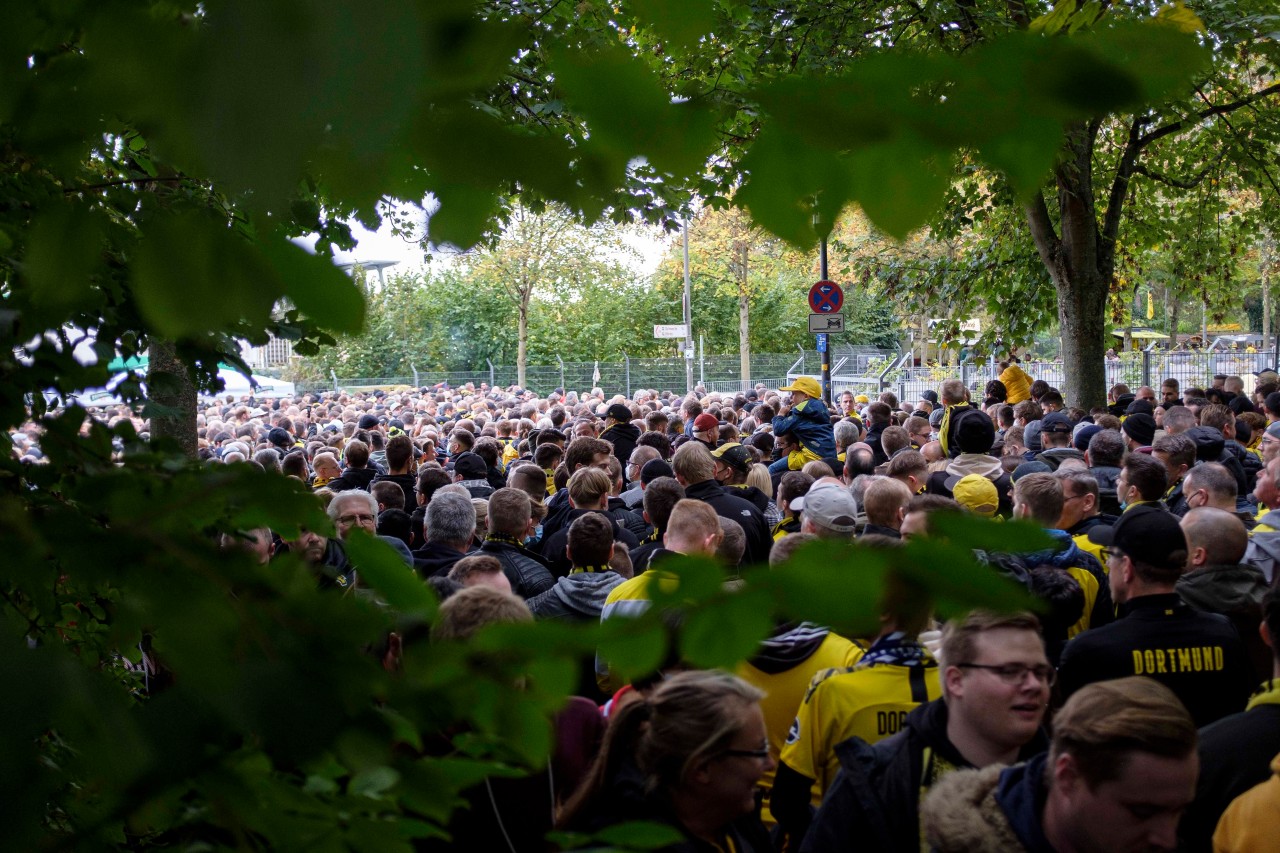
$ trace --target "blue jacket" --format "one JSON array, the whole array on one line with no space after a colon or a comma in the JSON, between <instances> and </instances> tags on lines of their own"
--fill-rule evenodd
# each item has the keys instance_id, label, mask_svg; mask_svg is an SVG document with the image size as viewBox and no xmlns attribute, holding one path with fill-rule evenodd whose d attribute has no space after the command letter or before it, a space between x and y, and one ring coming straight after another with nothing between
<instances>
[{"instance_id":1,"label":"blue jacket","mask_svg":"<svg viewBox=\"0 0 1280 853\"><path fill-rule=\"evenodd\" d=\"M821 458L836 457L833 428L831 424L829 412L822 400L810 398L792 408L787 415L775 417L772 422L774 435L793 434L803 447Z\"/></svg>"}]
</instances>

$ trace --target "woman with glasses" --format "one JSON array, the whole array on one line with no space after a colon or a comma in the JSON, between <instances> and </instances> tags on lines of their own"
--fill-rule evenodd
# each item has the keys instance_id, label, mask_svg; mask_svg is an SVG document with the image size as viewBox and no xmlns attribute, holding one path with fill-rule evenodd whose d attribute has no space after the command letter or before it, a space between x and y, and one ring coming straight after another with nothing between
<instances>
[{"instance_id":1,"label":"woman with glasses","mask_svg":"<svg viewBox=\"0 0 1280 853\"><path fill-rule=\"evenodd\" d=\"M567 830L591 833L616 824L641 820L668 824L683 838L663 850L762 853L773 849L756 812L756 784L774 764L769 752L766 728L759 701L764 694L741 679L720 671L691 671L671 676L645 699L627 704L611 722L602 750L582 786L566 806L558 823Z\"/></svg>"}]
</instances>

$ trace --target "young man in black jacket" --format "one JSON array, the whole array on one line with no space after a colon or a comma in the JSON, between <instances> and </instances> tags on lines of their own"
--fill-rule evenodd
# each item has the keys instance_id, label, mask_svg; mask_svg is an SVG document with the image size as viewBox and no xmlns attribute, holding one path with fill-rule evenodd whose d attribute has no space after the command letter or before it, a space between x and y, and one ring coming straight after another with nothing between
<instances>
[{"instance_id":1,"label":"young man in black jacket","mask_svg":"<svg viewBox=\"0 0 1280 853\"><path fill-rule=\"evenodd\" d=\"M803 853L820 853L858 849L891 851L920 850L921 836L918 814L922 794L953 770L1013 763L1043 751L1047 745L1041 729L1053 676L1040 639L1038 619L1028 614L1000 615L978 612L947 626L940 650L944 698L927 703L908 714L900 732L872 746L855 737L836 746L842 771L820 808L800 848Z\"/></svg>"}]
</instances>

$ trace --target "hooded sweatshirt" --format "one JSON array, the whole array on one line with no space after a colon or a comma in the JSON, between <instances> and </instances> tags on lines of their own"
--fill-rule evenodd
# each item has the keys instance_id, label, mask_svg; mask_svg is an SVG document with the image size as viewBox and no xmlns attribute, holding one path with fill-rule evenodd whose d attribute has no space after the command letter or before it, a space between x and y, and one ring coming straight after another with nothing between
<instances>
[{"instance_id":1,"label":"hooded sweatshirt","mask_svg":"<svg viewBox=\"0 0 1280 853\"><path fill-rule=\"evenodd\" d=\"M599 621L608 593L624 581L623 577L614 571L580 572L559 578L553 587L527 600L527 604L535 617L541 619L557 619L573 621Z\"/></svg>"},{"instance_id":2,"label":"hooded sweatshirt","mask_svg":"<svg viewBox=\"0 0 1280 853\"><path fill-rule=\"evenodd\" d=\"M1187 604L1198 611L1221 614L1230 620L1241 637L1259 680L1270 675L1272 667L1272 650L1262 641L1258 628L1263 616L1262 601L1268 587L1262 571L1249 564L1207 566L1186 572L1177 582L1175 590Z\"/></svg>"}]
</instances>

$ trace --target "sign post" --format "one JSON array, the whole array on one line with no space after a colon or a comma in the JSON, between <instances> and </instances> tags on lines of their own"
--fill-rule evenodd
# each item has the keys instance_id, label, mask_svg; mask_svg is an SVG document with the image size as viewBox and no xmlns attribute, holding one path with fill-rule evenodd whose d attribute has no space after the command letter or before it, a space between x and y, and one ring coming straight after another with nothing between
<instances>
[{"instance_id":1,"label":"sign post","mask_svg":"<svg viewBox=\"0 0 1280 853\"><path fill-rule=\"evenodd\" d=\"M830 405L831 400L830 377L830 359L828 341L828 332L833 331L843 331L843 315L838 314L843 304L844 294L839 285L827 279L827 248L825 238L821 243L821 253L820 264L822 279L811 287L808 296L809 307L813 313L810 318L810 330L816 333L816 345L821 358L822 370L822 389L824 402Z\"/></svg>"}]
</instances>

